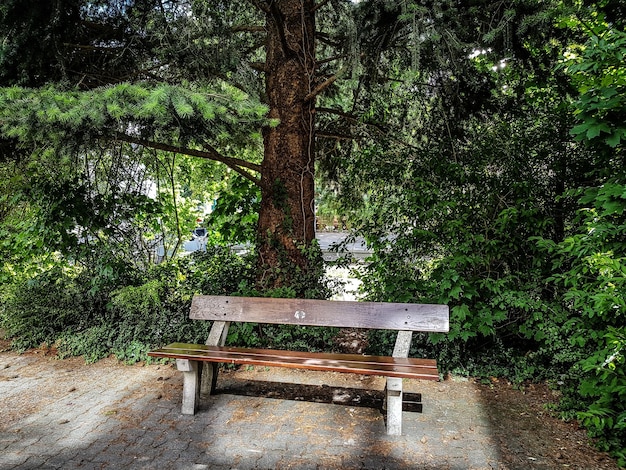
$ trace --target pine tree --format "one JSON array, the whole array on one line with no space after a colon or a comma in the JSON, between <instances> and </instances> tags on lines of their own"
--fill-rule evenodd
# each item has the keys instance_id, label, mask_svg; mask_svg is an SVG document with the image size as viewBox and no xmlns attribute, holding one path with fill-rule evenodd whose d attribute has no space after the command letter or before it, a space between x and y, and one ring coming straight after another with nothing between
<instances>
[{"instance_id":1,"label":"pine tree","mask_svg":"<svg viewBox=\"0 0 626 470\"><path fill-rule=\"evenodd\" d=\"M324 155L323 165L332 166L327 156L340 152L349 157L352 145L339 145L357 135L372 142L402 128L407 111L387 109L393 92L390 81L401 79L401 70L438 70L424 77L453 97L472 96L474 103L452 98L450 108L460 115L489 97L488 83L468 79L454 61L468 53L468 45L486 23L501 23L497 8L480 1L464 9L452 2L314 0L101 0L61 0L34 4L25 0L6 0L0 7L0 79L3 85L34 87L5 89L0 96L3 136L23 148L36 142L53 143L65 152L78 152L95 145L116 147L121 141L145 149L157 149L219 161L259 187L262 195L257 233L260 287L282 287L310 272L317 276L320 256L310 250L315 234L314 179L317 156ZM248 148L246 155L258 155L244 159L239 156L241 148ZM295 290L304 296L307 280ZM254 135L262 134L262 148L257 146ZM449 32L454 29L462 41Z\"/></svg>"},{"instance_id":2,"label":"pine tree","mask_svg":"<svg viewBox=\"0 0 626 470\"><path fill-rule=\"evenodd\" d=\"M315 235L314 217L315 111L316 96L327 87L317 74L315 13L327 1L317 4L312 0L192 2L148 0L99 2L68 0L32 5L20 0L6 1L0 10L3 44L0 54L0 78L4 84L35 88L6 87L1 95L3 136L13 148L31 146L44 141L65 152L79 152L96 144L116 146L122 141L146 148L185 154L220 161L260 187L262 196L258 228L259 266L264 287L281 287L290 283L294 275L310 272L311 261L317 266L321 255L311 256L308 249ZM244 160L228 152L247 141L260 127L264 142L258 160ZM307 286L301 285L297 293L302 296Z\"/></svg>"}]
</instances>

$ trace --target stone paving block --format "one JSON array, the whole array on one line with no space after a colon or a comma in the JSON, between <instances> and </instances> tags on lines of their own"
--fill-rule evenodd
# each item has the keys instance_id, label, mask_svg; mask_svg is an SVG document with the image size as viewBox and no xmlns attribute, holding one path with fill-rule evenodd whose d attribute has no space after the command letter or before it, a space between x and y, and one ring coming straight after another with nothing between
<instances>
[{"instance_id":1,"label":"stone paving block","mask_svg":"<svg viewBox=\"0 0 626 470\"><path fill-rule=\"evenodd\" d=\"M6 468L6 469L18 467L18 466L24 464L31 456L21 450L13 451L9 451L2 454L0 462L2 465L0 468Z\"/></svg>"},{"instance_id":2,"label":"stone paving block","mask_svg":"<svg viewBox=\"0 0 626 470\"><path fill-rule=\"evenodd\" d=\"M304 470L316 470L320 468L326 468L321 466L315 461L310 458L286 458L278 461L275 468L285 468L283 469L292 468L296 468ZM273 467L258 467L261 468L266 468L268 469Z\"/></svg>"},{"instance_id":3,"label":"stone paving block","mask_svg":"<svg viewBox=\"0 0 626 470\"><path fill-rule=\"evenodd\" d=\"M60 468L66 466L68 461L71 461L79 457L81 451L69 449L57 448L57 453L53 455L50 454L49 459L45 462L49 465L54 466Z\"/></svg>"},{"instance_id":4,"label":"stone paving block","mask_svg":"<svg viewBox=\"0 0 626 470\"><path fill-rule=\"evenodd\" d=\"M0 452L3 452L7 449L12 445L14 444L14 440L13 439L9 440L4 440L1 435L0 438Z\"/></svg>"},{"instance_id":5,"label":"stone paving block","mask_svg":"<svg viewBox=\"0 0 626 470\"><path fill-rule=\"evenodd\" d=\"M182 461L177 465L176 470L210 470L210 469L209 465L205 464L193 463Z\"/></svg>"},{"instance_id":6,"label":"stone paving block","mask_svg":"<svg viewBox=\"0 0 626 470\"><path fill-rule=\"evenodd\" d=\"M58 429L54 429L56 430L41 435L37 444L38 447L47 448L57 447L59 440L61 440L62 436Z\"/></svg>"},{"instance_id":7,"label":"stone paving block","mask_svg":"<svg viewBox=\"0 0 626 470\"><path fill-rule=\"evenodd\" d=\"M66 436L61 436L60 438L54 445L58 447L72 449L78 449L82 450L86 449L92 445L92 439L90 439L85 435L82 436L76 435L72 437Z\"/></svg>"},{"instance_id":8,"label":"stone paving block","mask_svg":"<svg viewBox=\"0 0 626 470\"><path fill-rule=\"evenodd\" d=\"M27 461L19 465L12 467L16 470L41 470L39 469L45 470L56 469L57 467L46 464L45 460L40 458L29 458Z\"/></svg>"}]
</instances>

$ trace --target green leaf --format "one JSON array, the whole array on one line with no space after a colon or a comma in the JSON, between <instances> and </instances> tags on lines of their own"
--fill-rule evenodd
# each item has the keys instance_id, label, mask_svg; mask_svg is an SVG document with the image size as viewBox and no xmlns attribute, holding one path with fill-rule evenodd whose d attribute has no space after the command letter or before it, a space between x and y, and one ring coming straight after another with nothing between
<instances>
[{"instance_id":1,"label":"green leaf","mask_svg":"<svg viewBox=\"0 0 626 470\"><path fill-rule=\"evenodd\" d=\"M172 100L174 108L179 117L184 118L189 118L193 116L194 112L194 108L187 102L183 96L177 95Z\"/></svg>"},{"instance_id":2,"label":"green leaf","mask_svg":"<svg viewBox=\"0 0 626 470\"><path fill-rule=\"evenodd\" d=\"M602 132L610 133L611 131L608 125L604 123L594 123L593 125L589 125L588 129L586 134L587 138L591 139L596 137L600 135L601 131Z\"/></svg>"},{"instance_id":3,"label":"green leaf","mask_svg":"<svg viewBox=\"0 0 626 470\"><path fill-rule=\"evenodd\" d=\"M608 136L605 140L606 143L610 146L614 148L618 146L621 143L622 133L624 133L626 137L626 130L624 131L618 131L614 132Z\"/></svg>"},{"instance_id":4,"label":"green leaf","mask_svg":"<svg viewBox=\"0 0 626 470\"><path fill-rule=\"evenodd\" d=\"M584 134L588 131L589 125L586 121L574 127L570 131L572 135L577 135Z\"/></svg>"}]
</instances>

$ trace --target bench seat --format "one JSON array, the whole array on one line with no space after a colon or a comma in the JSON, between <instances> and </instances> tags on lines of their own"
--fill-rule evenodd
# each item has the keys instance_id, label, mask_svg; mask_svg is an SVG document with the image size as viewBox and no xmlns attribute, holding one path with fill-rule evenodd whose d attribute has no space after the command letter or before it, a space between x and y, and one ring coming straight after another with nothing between
<instances>
[{"instance_id":1,"label":"bench seat","mask_svg":"<svg viewBox=\"0 0 626 470\"><path fill-rule=\"evenodd\" d=\"M173 343L163 348L152 351L148 354L153 357L169 358L209 362L269 366L339 372L427 380L438 380L439 376L436 361L432 359L411 358L349 354L341 354L295 351L212 346L184 343Z\"/></svg>"}]
</instances>

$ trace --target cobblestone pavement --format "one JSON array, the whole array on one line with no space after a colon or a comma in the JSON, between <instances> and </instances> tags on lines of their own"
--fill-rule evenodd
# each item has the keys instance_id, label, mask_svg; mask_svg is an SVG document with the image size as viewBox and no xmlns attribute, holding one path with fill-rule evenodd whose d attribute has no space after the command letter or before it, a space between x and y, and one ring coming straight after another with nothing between
<instances>
[{"instance_id":1,"label":"cobblestone pavement","mask_svg":"<svg viewBox=\"0 0 626 470\"><path fill-rule=\"evenodd\" d=\"M179 373L170 365L124 366L111 359L87 366L81 359L58 360L40 355L0 352L0 469L51 469L55 468L108 469L348 469L480 469L503 468L479 399L468 398L468 384L407 381L407 390L422 393L423 412L405 412L403 436L386 436L382 410L360 406L352 397L344 404L318 403L304 399L288 400L241 394L259 380L300 383L302 388L325 384L331 387L383 389L383 379L342 374L278 369L249 369L220 375L219 392L204 402L196 416L180 415L182 380ZM463 396L456 394L461 387Z\"/></svg>"}]
</instances>

